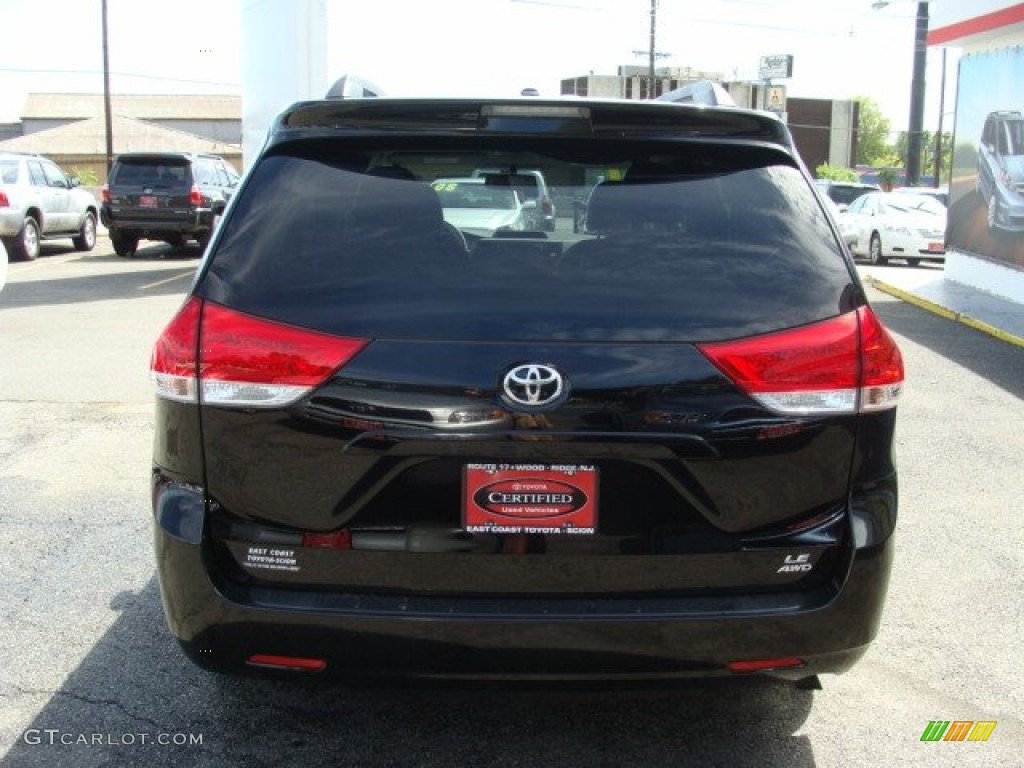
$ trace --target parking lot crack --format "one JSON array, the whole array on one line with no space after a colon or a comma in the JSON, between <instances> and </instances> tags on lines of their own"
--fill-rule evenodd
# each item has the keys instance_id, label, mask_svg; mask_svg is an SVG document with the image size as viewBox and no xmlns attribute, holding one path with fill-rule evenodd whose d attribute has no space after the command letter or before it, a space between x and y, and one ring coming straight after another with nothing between
<instances>
[{"instance_id":1,"label":"parking lot crack","mask_svg":"<svg viewBox=\"0 0 1024 768\"><path fill-rule=\"evenodd\" d=\"M18 695L30 696L45 695L55 698L69 699L82 704L115 710L121 713L136 722L145 724L155 731L166 730L165 725L151 718L135 713L118 700L92 697L66 690L31 689L15 686Z\"/></svg>"}]
</instances>

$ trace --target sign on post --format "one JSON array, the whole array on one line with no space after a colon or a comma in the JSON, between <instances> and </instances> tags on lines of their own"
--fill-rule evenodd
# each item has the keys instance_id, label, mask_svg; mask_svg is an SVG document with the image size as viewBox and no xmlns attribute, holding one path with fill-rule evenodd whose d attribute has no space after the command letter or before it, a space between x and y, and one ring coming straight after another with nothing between
<instances>
[{"instance_id":1,"label":"sign on post","mask_svg":"<svg viewBox=\"0 0 1024 768\"><path fill-rule=\"evenodd\" d=\"M787 78L791 78L793 69L793 55L773 55L760 57L759 76L761 80L769 80Z\"/></svg>"},{"instance_id":2,"label":"sign on post","mask_svg":"<svg viewBox=\"0 0 1024 768\"><path fill-rule=\"evenodd\" d=\"M786 112L786 87L781 85L772 85L767 88L767 96L765 108L770 111L780 114Z\"/></svg>"}]
</instances>

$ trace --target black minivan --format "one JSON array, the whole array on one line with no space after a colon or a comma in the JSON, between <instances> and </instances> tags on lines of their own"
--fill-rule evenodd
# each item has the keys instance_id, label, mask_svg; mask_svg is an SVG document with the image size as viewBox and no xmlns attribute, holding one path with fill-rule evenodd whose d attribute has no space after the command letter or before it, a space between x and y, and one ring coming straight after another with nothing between
<instances>
[{"instance_id":1,"label":"black minivan","mask_svg":"<svg viewBox=\"0 0 1024 768\"><path fill-rule=\"evenodd\" d=\"M152 493L158 570L169 628L196 664L215 670L264 669L422 680L636 681L760 674L800 681L848 669L867 649L879 627L893 552L898 486L892 446L903 368L899 350L872 311L853 265L784 124L766 113L663 102L529 100L362 99L299 103L280 116L206 252L187 300L156 342L151 365L157 396ZM482 168L539 169L563 194L588 200L583 231L574 232L571 212L549 231L462 232L449 218L431 182Z\"/></svg>"}]
</instances>

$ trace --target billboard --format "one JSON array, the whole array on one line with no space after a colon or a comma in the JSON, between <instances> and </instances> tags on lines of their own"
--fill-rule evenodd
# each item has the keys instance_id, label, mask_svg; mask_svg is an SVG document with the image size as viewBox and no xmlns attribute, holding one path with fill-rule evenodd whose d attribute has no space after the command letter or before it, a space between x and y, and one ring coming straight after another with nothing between
<instances>
[{"instance_id":1,"label":"billboard","mask_svg":"<svg viewBox=\"0 0 1024 768\"><path fill-rule=\"evenodd\" d=\"M948 248L980 256L1006 265L1024 269L1024 84L1024 48L1016 47L979 53L961 58L956 113L954 148L947 243Z\"/></svg>"},{"instance_id":2,"label":"billboard","mask_svg":"<svg viewBox=\"0 0 1024 768\"><path fill-rule=\"evenodd\" d=\"M759 75L760 79L765 80L791 78L793 70L793 61L794 57L791 55L772 55L770 56L761 56L759 63Z\"/></svg>"}]
</instances>

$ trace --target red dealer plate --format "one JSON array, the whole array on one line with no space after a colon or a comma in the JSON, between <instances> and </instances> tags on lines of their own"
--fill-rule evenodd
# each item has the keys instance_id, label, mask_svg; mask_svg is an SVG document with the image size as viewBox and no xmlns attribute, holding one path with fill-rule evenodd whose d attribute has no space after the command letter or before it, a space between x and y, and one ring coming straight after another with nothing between
<instances>
[{"instance_id":1,"label":"red dealer plate","mask_svg":"<svg viewBox=\"0 0 1024 768\"><path fill-rule=\"evenodd\" d=\"M139 201L140 207L157 207L157 198L154 196L140 196Z\"/></svg>"},{"instance_id":2,"label":"red dealer plate","mask_svg":"<svg viewBox=\"0 0 1024 768\"><path fill-rule=\"evenodd\" d=\"M467 531L477 533L529 533L591 535L597 531L597 471L592 465L523 464L469 464L464 469L463 524Z\"/></svg>"}]
</instances>

